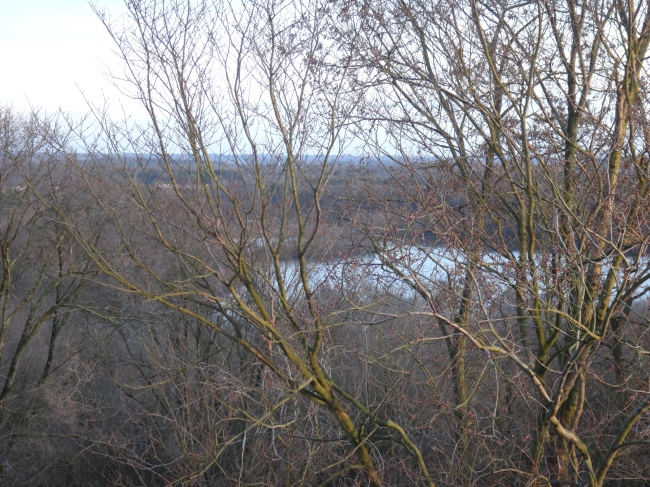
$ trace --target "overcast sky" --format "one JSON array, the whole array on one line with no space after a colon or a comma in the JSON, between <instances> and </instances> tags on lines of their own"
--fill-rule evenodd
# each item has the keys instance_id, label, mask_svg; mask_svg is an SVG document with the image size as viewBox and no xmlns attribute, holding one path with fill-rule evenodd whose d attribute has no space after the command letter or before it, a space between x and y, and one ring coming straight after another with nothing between
<instances>
[{"instance_id":1,"label":"overcast sky","mask_svg":"<svg viewBox=\"0 0 650 487\"><path fill-rule=\"evenodd\" d=\"M114 65L116 59L112 52L111 41L103 26L93 12L87 0L0 0L0 104L11 104L20 110L29 104L52 112L60 107L66 111L79 114L88 111L82 92L95 103L100 102L104 96L108 97L114 110L118 109L121 101L129 112L134 111L135 105L124 100L106 78L107 65ZM95 0L98 5L117 15L125 11L123 0Z\"/></svg>"}]
</instances>

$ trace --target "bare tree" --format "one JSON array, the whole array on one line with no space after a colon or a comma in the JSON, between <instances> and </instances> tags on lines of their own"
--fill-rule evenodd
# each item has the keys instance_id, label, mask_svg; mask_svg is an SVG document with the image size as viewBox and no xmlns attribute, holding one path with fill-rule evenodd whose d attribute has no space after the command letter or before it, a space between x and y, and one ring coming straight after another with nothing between
<instances>
[{"instance_id":1,"label":"bare tree","mask_svg":"<svg viewBox=\"0 0 650 487\"><path fill-rule=\"evenodd\" d=\"M35 424L52 423L38 436L57 446L59 439L100 478L113 485L253 485L600 485L647 481L649 385L648 132L645 65L650 32L648 5L603 0L590 2L376 1L317 2L263 0L247 2L144 0L126 3L128 15L117 19L94 7L124 63L112 78L124 94L140 101L148 120L111 120L105 107L92 107L93 122L67 120L67 129L3 112L3 157L0 172L4 311L0 339L3 412L21 396L50 409ZM73 333L80 353L56 355L65 319L81 308ZM12 418L29 418L12 409Z\"/></svg>"},{"instance_id":2,"label":"bare tree","mask_svg":"<svg viewBox=\"0 0 650 487\"><path fill-rule=\"evenodd\" d=\"M57 214L49 208L54 200L62 207L76 211L83 205L70 186L67 172L50 143L54 138L65 145L65 134L56 123L56 117L48 117L36 110L25 114L18 113L10 107L0 107L0 279L0 441L2 445L1 471L3 478L25 479L15 472L28 463L30 456L14 438L31 433L30 419L41 418L42 392L54 370L64 366L70 358L67 348L60 341L63 330L70 331L72 319L83 307L80 296L96 273L94 266L58 221Z\"/></svg>"},{"instance_id":3,"label":"bare tree","mask_svg":"<svg viewBox=\"0 0 650 487\"><path fill-rule=\"evenodd\" d=\"M393 166L392 193L377 204L382 213L355 216L367 237L367 248L376 253L382 264L423 299L419 313L430 316L447 339L450 365L454 371L456 412L459 429L458 444L463 453L470 447L469 392L468 345L482 352L485 361L503 374L490 388L498 390L500 380L520 389L533 417L522 440L529 446L527 466L499 459L486 469L496 476L516 474L535 483L559 485L603 485L616 456L647 441L646 435L627 441L634 425L650 407L650 398L645 391L646 317L640 299L646 299L648 278L647 135L644 64L650 33L650 13L644 3L586 2L467 3L398 1L351 4L340 10L338 40L346 42L361 85L369 88L360 121L378 158ZM468 486L483 476L465 456L458 479ZM509 437L492 429L489 449ZM619 402L613 411L595 404L607 401ZM606 362L613 361L615 374L610 375ZM526 376L527 386L511 377Z\"/></svg>"},{"instance_id":4,"label":"bare tree","mask_svg":"<svg viewBox=\"0 0 650 487\"><path fill-rule=\"evenodd\" d=\"M323 35L332 23L325 5L299 2L247 2L240 7L216 2L151 1L128 3L128 17L114 23L105 12L97 11L124 62L124 73L115 76L124 91L141 102L149 117L146 124L113 123L101 109L96 110L99 138L93 140L80 128L79 135L90 156L76 166L116 235L115 240L95 245L76 216L57 206L59 216L93 262L120 290L155 302L212 330L218 336L246 358L237 362L240 376L255 377L254 387L240 395L260 404L269 384L283 395L262 410L242 407L237 414L249 423L223 446L241 441L242 460L249 430L277 421L276 411L298 394L325 412L345 437L350 448L316 472L316 482L353 482L380 485L391 474L376 443L388 443L406 453L405 468L417 482L433 485L422 451L399 421L399 412L389 415L384 407L408 373L402 373L372 394L359 395L344 385L361 385L351 377L367 360L354 360L354 350L342 361L337 350L363 326L374 325L371 312L358 313L332 285L338 273L320 262L333 243L320 235L328 226L328 217L321 203L328 183L350 139L347 126L359 94L351 88L346 67L333 68L336 46ZM304 440L341 443L340 435L312 424ZM217 457L184 478L198 478L217 463Z\"/></svg>"}]
</instances>

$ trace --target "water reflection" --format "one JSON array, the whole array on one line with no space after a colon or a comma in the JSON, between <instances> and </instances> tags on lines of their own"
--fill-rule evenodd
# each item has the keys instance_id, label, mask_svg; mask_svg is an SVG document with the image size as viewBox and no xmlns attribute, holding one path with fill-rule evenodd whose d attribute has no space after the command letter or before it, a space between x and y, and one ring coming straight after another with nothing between
<instances>
[{"instance_id":1,"label":"water reflection","mask_svg":"<svg viewBox=\"0 0 650 487\"><path fill-rule=\"evenodd\" d=\"M550 254L536 254L533 264L520 265L520 255L516 250L507 253L485 252L477 255L470 261L467 254L456 249L442 247L394 246L382 250L378 253L330 261L313 261L307 264L308 283L312 291L327 289L342 292L365 291L412 300L415 294L414 286L421 286L432 291L440 290L459 292L468 277L485 299L501 294L517 286L530 290L534 276L539 294L557 293L569 282L569 278L585 280L590 269L588 263L567 265L566 261L553 261ZM650 277L650 260L645 256L638 259L629 257L627 266L619 270L614 290L615 295L619 286ZM287 291L300 292L301 284L299 266L296 260L282 261L282 272ZM605 278L612 262L603 260L601 280ZM650 295L648 288L638 288L636 299ZM524 269L518 272L518 267Z\"/></svg>"}]
</instances>

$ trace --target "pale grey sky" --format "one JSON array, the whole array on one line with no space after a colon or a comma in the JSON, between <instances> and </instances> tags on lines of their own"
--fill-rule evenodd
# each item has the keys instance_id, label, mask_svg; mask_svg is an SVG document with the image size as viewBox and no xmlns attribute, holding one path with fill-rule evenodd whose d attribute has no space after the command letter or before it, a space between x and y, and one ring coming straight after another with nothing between
<instances>
[{"instance_id":1,"label":"pale grey sky","mask_svg":"<svg viewBox=\"0 0 650 487\"><path fill-rule=\"evenodd\" d=\"M88 99L98 104L105 97L109 98L112 110L118 111L121 101L128 112L137 111L135 103L124 100L103 74L107 71L106 66L116 62L109 36L86 0L0 0L0 104L11 104L18 109L24 109L30 104L50 112L60 108L76 114L87 112L87 107L82 90ZM97 4L117 15L125 11L123 0L96 0Z\"/></svg>"}]
</instances>

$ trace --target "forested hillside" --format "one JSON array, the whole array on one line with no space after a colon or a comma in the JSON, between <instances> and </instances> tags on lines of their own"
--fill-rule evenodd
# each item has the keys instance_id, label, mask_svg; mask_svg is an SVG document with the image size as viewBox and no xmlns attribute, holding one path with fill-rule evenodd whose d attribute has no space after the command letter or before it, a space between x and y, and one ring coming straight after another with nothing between
<instances>
[{"instance_id":1,"label":"forested hillside","mask_svg":"<svg viewBox=\"0 0 650 487\"><path fill-rule=\"evenodd\" d=\"M630 0L450 1L140 0L126 2L129 15L117 18L95 5L98 27L107 29L123 62L113 81L146 110L148 120L115 119L108 108L90 105L87 117L0 107L0 485L15 486L569 486L644 486L650 484L650 120L646 112L650 3Z\"/></svg>"}]
</instances>

